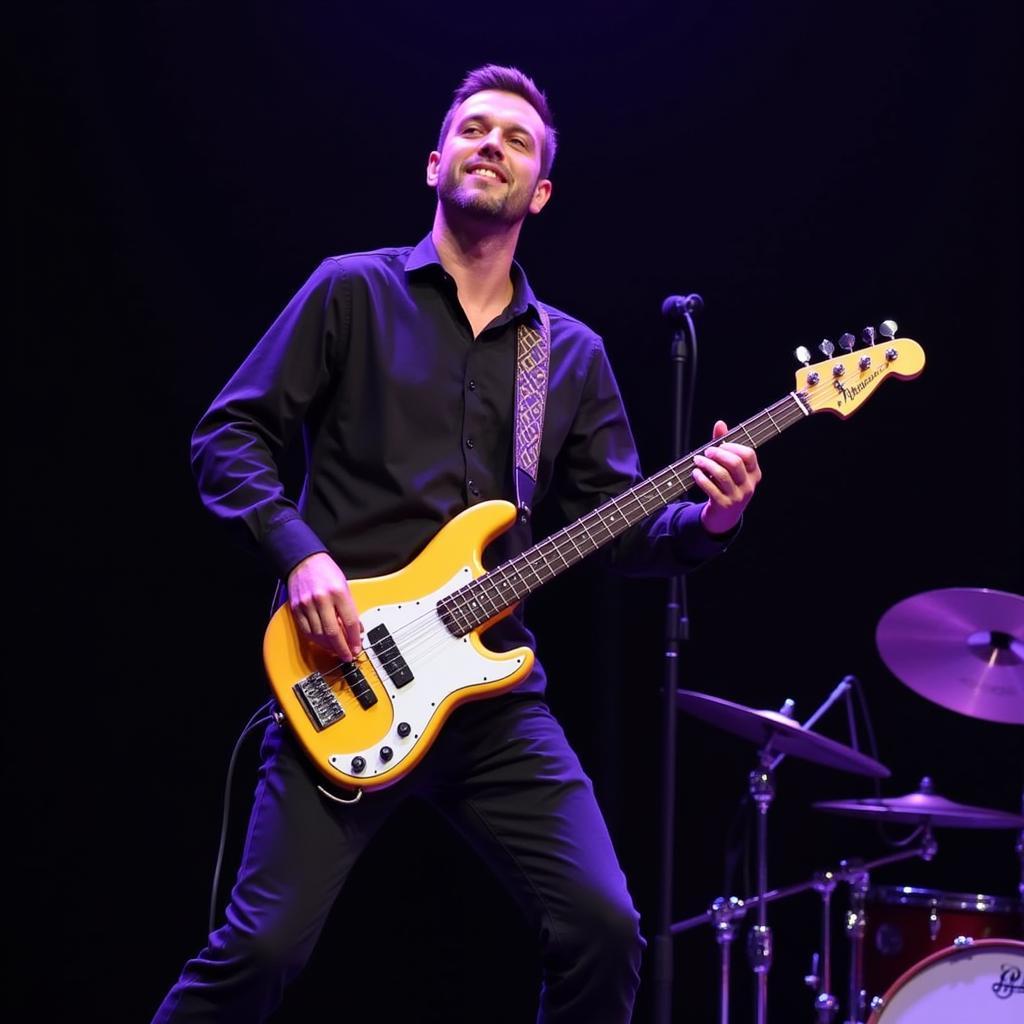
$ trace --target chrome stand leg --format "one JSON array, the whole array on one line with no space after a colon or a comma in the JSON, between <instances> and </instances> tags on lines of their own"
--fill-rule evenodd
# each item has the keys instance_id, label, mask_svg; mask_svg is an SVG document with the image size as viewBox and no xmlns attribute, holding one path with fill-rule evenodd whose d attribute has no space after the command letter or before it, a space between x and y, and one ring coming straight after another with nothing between
<instances>
[{"instance_id":1,"label":"chrome stand leg","mask_svg":"<svg viewBox=\"0 0 1024 1024\"><path fill-rule=\"evenodd\" d=\"M772 758L766 749L759 753L760 767L749 775L750 792L757 809L758 923L749 930L747 947L749 963L757 976L755 1024L767 1024L768 976L772 961L772 935L767 920L767 817L774 794L774 776L771 766Z\"/></svg>"},{"instance_id":2,"label":"chrome stand leg","mask_svg":"<svg viewBox=\"0 0 1024 1024\"><path fill-rule=\"evenodd\" d=\"M831 900L836 884L836 878L830 870L817 875L814 886L822 898L821 961L820 981L818 987L818 993L815 1000L815 1011L818 1024L830 1024L838 1009L838 1001L835 995L831 993Z\"/></svg>"},{"instance_id":3,"label":"chrome stand leg","mask_svg":"<svg viewBox=\"0 0 1024 1024\"><path fill-rule=\"evenodd\" d=\"M855 869L843 862L843 867L850 885L850 905L846 919L846 931L849 939L850 955L848 1018L845 1024L863 1024L866 998L864 987L864 940L866 929L865 905L869 886L869 875L867 871Z\"/></svg>"},{"instance_id":4,"label":"chrome stand leg","mask_svg":"<svg viewBox=\"0 0 1024 1024\"><path fill-rule=\"evenodd\" d=\"M711 912L714 925L716 941L720 949L720 1003L719 1024L729 1024L730 970L731 950L736 931L735 920L745 913L743 901L735 897L726 898L720 897L712 903Z\"/></svg>"}]
</instances>

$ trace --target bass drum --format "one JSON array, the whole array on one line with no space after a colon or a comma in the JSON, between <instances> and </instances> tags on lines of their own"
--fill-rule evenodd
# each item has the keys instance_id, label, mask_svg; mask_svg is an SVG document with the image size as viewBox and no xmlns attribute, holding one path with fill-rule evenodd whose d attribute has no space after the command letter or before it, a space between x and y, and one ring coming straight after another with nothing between
<instances>
[{"instance_id":1,"label":"bass drum","mask_svg":"<svg viewBox=\"0 0 1024 1024\"><path fill-rule=\"evenodd\" d=\"M998 939L990 939L944 949L928 957L907 971L886 993L879 1007L872 1012L867 1024L1019 1024L1024 1018L1024 942Z\"/></svg>"}]
</instances>

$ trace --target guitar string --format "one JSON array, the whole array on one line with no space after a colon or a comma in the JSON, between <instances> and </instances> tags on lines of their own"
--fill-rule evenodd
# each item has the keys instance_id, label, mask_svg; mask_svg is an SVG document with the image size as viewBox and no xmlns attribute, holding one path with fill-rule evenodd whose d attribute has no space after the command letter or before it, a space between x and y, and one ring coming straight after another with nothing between
<instances>
[{"instance_id":1,"label":"guitar string","mask_svg":"<svg viewBox=\"0 0 1024 1024\"><path fill-rule=\"evenodd\" d=\"M446 596L450 598L470 588L498 606L494 612L495 616L528 595L532 588L510 602L494 588L507 583L512 572L523 582L523 570L534 574L538 587L615 538L600 515L592 525L587 523L597 509L578 520ZM639 506L641 512L651 515L665 507L678 496L693 488L694 457L711 445L738 440L743 437L757 447L808 415L792 393L723 436L704 445L647 478L606 504L614 506L628 503L633 507L623 513L628 516ZM390 634L396 644L400 638L403 645L397 653L409 653L422 661L445 647L453 636L437 615L437 605ZM362 707L358 699L344 684L347 680L343 678L339 689L330 688L344 708ZM322 673L325 678L350 674L353 663L340 663ZM609 538L595 544L589 526L609 532ZM386 676L385 658L373 643L363 649L375 652ZM666 501L660 492L669 482L673 488L682 487ZM643 498L653 498L658 505L648 513ZM556 554L564 565L551 570L551 559ZM537 560L551 574L544 580L536 565ZM780 428L770 414L776 408L784 425ZM362 656L370 663L376 676L384 678L367 654ZM826 384L810 385L805 393L821 390ZM591 546L590 550L580 551L576 538Z\"/></svg>"},{"instance_id":2,"label":"guitar string","mask_svg":"<svg viewBox=\"0 0 1024 1024\"><path fill-rule=\"evenodd\" d=\"M599 510L594 510L578 520L446 596L450 598L471 588L494 603L508 602L495 610L495 615L526 597L534 588L529 586L525 593L510 602L494 588L488 595L485 589L507 584L509 574L514 573L523 583L523 569L537 577L537 586L542 585L566 568L587 557L616 537L599 515L593 524L586 523ZM654 514L694 487L694 457L711 445L740 440L743 434L755 449L815 410L808 400L808 411L792 393L718 439L698 448L639 483L605 504L613 506L626 503L638 505L645 514ZM431 657L454 637L437 615L439 603L390 634L396 644L403 640L399 653L415 653L418 660ZM330 689L343 708L362 707L358 699L345 684L353 666L359 667L362 660L368 662L377 676L383 678L368 652L373 650L386 676L385 661L377 645L369 644L356 662L340 663L322 672L324 679L341 675L339 690ZM815 385L807 385L803 391L805 401L828 386L827 379ZM682 487L665 502L658 488L670 483L672 487L679 487L682 480ZM609 537L595 545L590 526L609 532ZM653 497L658 506L647 513L644 497ZM770 414L776 409L785 421L780 429ZM551 571L550 560L556 554L564 564ZM550 574L545 580L535 565L538 560ZM577 538L592 546L582 552L576 543Z\"/></svg>"},{"instance_id":3,"label":"guitar string","mask_svg":"<svg viewBox=\"0 0 1024 1024\"><path fill-rule=\"evenodd\" d=\"M477 605L487 612L486 603L493 605L492 615L496 615L562 570L579 561L613 539L615 535L595 510L532 547L533 556L524 551L446 596L449 600L462 592L462 608L455 607L455 616L471 621L465 610L466 602L479 595ZM626 491L607 504L617 504L627 517L637 510L644 514L653 514L695 485L691 454L678 461L679 469L665 468L637 485L638 493L626 497ZM397 628L392 635L406 647L417 641L417 625L425 619L433 619L432 610ZM509 601L501 589L516 575L523 584L527 575L535 576L536 585L528 584L525 592ZM776 425L746 430L749 437L761 433L754 444L759 444L779 433ZM680 489L666 501L663 496L665 485ZM644 498L657 502L657 507L648 511ZM551 574L551 566L556 557L563 563ZM601 532L610 534L595 543L593 534ZM801 410L785 427L805 416Z\"/></svg>"},{"instance_id":4,"label":"guitar string","mask_svg":"<svg viewBox=\"0 0 1024 1024\"><path fill-rule=\"evenodd\" d=\"M463 592L462 609L455 607L455 616L470 620L464 607L473 594L479 595L481 602L493 604L491 611L495 616L537 587L529 584L525 593L510 601L497 589L508 583L513 574L525 583L524 575L533 575L538 586L550 580L550 565L556 556L563 564L555 569L555 574L585 557L614 538L608 525L592 512L533 546L531 557L524 552L460 587L445 598L449 599ZM626 497L626 491L607 504L618 504L627 517L638 509L641 513L652 514L692 487L692 454L699 454L700 449L677 461L678 469L667 467L635 486L639 492ZM391 634L397 643L400 639L405 650L416 644L419 624L431 625L435 618L436 605L398 628ZM745 432L751 441L756 434L755 446L780 433L777 424L750 428L741 425L733 432L738 436ZM679 488L681 482L681 489L665 502L662 495L665 485ZM795 415L785 415L788 420L783 429L805 415L800 411ZM599 531L609 532L609 536L594 544L593 533ZM653 499L659 507L648 512L644 498ZM538 562L542 570L548 570L547 580L538 569ZM589 550L581 551L577 539ZM586 519L595 519L589 525Z\"/></svg>"},{"instance_id":5,"label":"guitar string","mask_svg":"<svg viewBox=\"0 0 1024 1024\"><path fill-rule=\"evenodd\" d=\"M677 478L673 486L678 486L679 477L688 473L692 478L667 502L661 502L661 494L657 492L654 499L662 503L648 514L658 511L680 494L693 488L692 473L694 466L682 466L687 462L692 463L694 455L698 455L711 445L740 439L743 434L757 447L808 415L792 392L731 430L724 437L707 443L670 465L680 465L679 470L666 467L634 486L638 492L627 498L620 494L613 502L635 501L646 514L646 508L640 494L647 496L654 485L653 481L670 476ZM543 579L534 564L538 557L545 569L552 555L557 555L563 562L562 568L566 568L592 553L615 538L613 534L587 551L580 552L575 542L574 535L583 539L580 534L585 534L588 542L593 542L586 520L595 516L593 511L576 522L539 542L531 548L535 553L533 557L525 557L528 552L523 552L459 588L445 597L450 598L469 588L473 588L473 593L478 593L495 605L494 614L499 614L504 608L494 599L499 596L496 590L487 594L485 588L493 585L498 573L514 573L522 579L521 567L536 577L538 586L548 582L552 576ZM404 645L416 644L417 636L417 624L422 623L429 627L434 617L435 606L396 630L392 638L401 637ZM830 391L826 379L814 385L807 385L801 394L809 398L812 394L823 390ZM781 430L770 414L776 409L785 421ZM530 593L533 587L528 587L524 594L505 605L514 604ZM609 530L599 518L593 525L597 528ZM579 558L566 559L562 551L573 555L580 554ZM503 578L498 585L508 581ZM754 440L754 434L761 435ZM501 595L500 600L505 601L505 597ZM463 617L469 620L463 611ZM542 550L547 545L548 550Z\"/></svg>"},{"instance_id":6,"label":"guitar string","mask_svg":"<svg viewBox=\"0 0 1024 1024\"><path fill-rule=\"evenodd\" d=\"M594 514L591 513L536 545L536 553L532 561L536 563L539 554L542 567L550 570L551 559L556 555L563 563L562 568L556 568L555 573L586 557L603 544L598 542L591 550L581 552L575 538L582 540L586 534L585 544L593 544L592 533L584 521ZM436 611L436 606L422 615L398 628L391 634L394 641L402 640L401 652L415 653L418 658L429 657L440 641L442 647L451 635L446 628L439 631L433 627L440 621L432 613ZM617 496L618 503L638 505L642 512L646 512L646 506L640 495L653 497L659 504L660 509L672 501L663 502L661 491L666 483L671 482L673 487L679 487L680 479L693 472L692 456L699 453L701 448L671 465L679 465L678 469L667 467L638 484L639 492L626 498L622 495ZM482 592L481 596L495 604L507 599L496 590L494 586L507 582L507 578L498 579L499 575L506 577L513 571L522 580L523 574L514 563L523 561L524 552L465 585L462 589L469 588L478 583L477 592ZM756 446L781 432L773 421L770 426L764 425L747 427L744 423L730 432L738 437L745 433L750 440L759 434L764 434L753 441ZM801 411L791 410L782 413L780 419L785 418L790 421L784 424L783 429L806 415ZM546 582L528 557L523 564L524 568L537 577L538 584ZM379 659L386 660L374 644L363 647L374 651ZM324 674L335 674L343 669L342 662ZM608 527L599 520L594 527L610 532ZM683 484L683 492L692 488L692 474L690 480ZM491 577L490 593L485 592L488 584L482 581ZM423 649L423 640L430 642L428 649ZM493 612L497 614L504 609L499 606ZM765 417L767 411L753 420ZM778 404L786 404L788 396ZM515 599L504 607L516 603ZM605 543L614 538L608 537ZM421 624L426 628L418 629ZM684 466L688 462L692 464Z\"/></svg>"}]
</instances>

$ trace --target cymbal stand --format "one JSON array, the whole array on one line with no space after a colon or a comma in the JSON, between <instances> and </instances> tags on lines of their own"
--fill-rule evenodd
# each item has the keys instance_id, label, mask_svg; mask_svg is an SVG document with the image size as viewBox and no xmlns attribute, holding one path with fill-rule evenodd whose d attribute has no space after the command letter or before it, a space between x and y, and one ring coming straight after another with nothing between
<instances>
[{"instance_id":1,"label":"cymbal stand","mask_svg":"<svg viewBox=\"0 0 1024 1024\"><path fill-rule=\"evenodd\" d=\"M816 993L815 1004L815 1012L818 1024L830 1024L838 1009L838 1000L831 990L831 899L837 883L836 875L831 870L815 874L813 887L822 898L821 953L814 955L811 975L804 979Z\"/></svg>"},{"instance_id":2,"label":"cymbal stand","mask_svg":"<svg viewBox=\"0 0 1024 1024\"><path fill-rule=\"evenodd\" d=\"M863 985L864 963L864 939L866 928L865 904L871 876L868 871L843 861L844 872L850 887L850 904L846 915L845 926L848 939L850 956L848 1002L849 1017L843 1024L859 1024L863 1019L866 995Z\"/></svg>"},{"instance_id":3,"label":"cymbal stand","mask_svg":"<svg viewBox=\"0 0 1024 1024\"><path fill-rule=\"evenodd\" d=\"M726 898L718 897L713 902L710 909L710 914L720 952L720 985L719 1016L720 1024L729 1024L730 966L731 948L736 932L735 920L743 918L745 911L743 901L735 897Z\"/></svg>"},{"instance_id":4,"label":"cymbal stand","mask_svg":"<svg viewBox=\"0 0 1024 1024\"><path fill-rule=\"evenodd\" d=\"M760 767L749 774L750 795L757 809L757 864L758 886L756 899L757 905L757 924L752 926L748 935L747 950L749 963L756 976L756 997L755 1018L756 1024L767 1024L768 976L772 962L772 934L767 922L767 817L775 792L773 759L770 744L758 752Z\"/></svg>"},{"instance_id":5,"label":"cymbal stand","mask_svg":"<svg viewBox=\"0 0 1024 1024\"><path fill-rule=\"evenodd\" d=\"M843 860L837 868L817 873L813 879L745 899L717 897L707 911L671 925L672 937L710 923L714 926L720 950L720 1023L728 1024L729 1000L729 956L735 933L735 921L742 919L750 908L763 906L814 889L824 896L839 882L851 883L859 879L863 880L865 896L870 872L876 868L918 857L930 862L938 848L930 827L926 825L921 829L922 835L916 846L869 862ZM827 928L828 910L823 912L823 952L827 955L818 961L823 968L819 985L816 968L808 980L822 989L822 995L829 996L831 951ZM851 992L857 992L850 1005L863 1002L862 990L862 945L861 949L851 953ZM826 1001L819 996L814 1002L820 1018L821 1003ZM844 1024L862 1024L854 1016ZM864 920L862 903L858 919Z\"/></svg>"},{"instance_id":6,"label":"cymbal stand","mask_svg":"<svg viewBox=\"0 0 1024 1024\"><path fill-rule=\"evenodd\" d=\"M863 958L866 927L865 905L870 883L870 872L876 868L918 857L926 861L932 860L937 852L938 845L931 830L931 825L927 823L921 827L921 840L915 847L865 863L857 861L842 861L836 873L838 880L847 882L851 886L850 906L846 916L846 930L850 946L849 995L848 1008L850 1014L843 1024L864 1024L867 994L863 988L864 966Z\"/></svg>"}]
</instances>

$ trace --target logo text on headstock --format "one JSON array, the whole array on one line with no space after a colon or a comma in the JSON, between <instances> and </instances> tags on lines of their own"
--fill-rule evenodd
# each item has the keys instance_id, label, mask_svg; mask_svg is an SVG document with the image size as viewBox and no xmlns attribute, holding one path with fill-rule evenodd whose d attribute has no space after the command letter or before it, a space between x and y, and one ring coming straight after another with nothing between
<instances>
[{"instance_id":1,"label":"logo text on headstock","mask_svg":"<svg viewBox=\"0 0 1024 1024\"><path fill-rule=\"evenodd\" d=\"M848 386L843 380L838 378L834 380L834 387L841 394L837 405L841 407L854 401L858 395L862 392L887 371L889 367L887 363L880 366L856 383Z\"/></svg>"}]
</instances>

